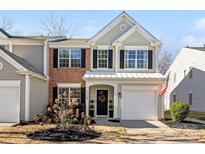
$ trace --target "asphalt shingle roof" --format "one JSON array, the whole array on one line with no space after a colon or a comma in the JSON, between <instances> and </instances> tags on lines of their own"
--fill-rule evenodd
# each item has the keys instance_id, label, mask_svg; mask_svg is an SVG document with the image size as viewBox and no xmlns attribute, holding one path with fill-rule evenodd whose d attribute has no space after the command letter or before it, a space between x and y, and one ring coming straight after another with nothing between
<instances>
[{"instance_id":1,"label":"asphalt shingle roof","mask_svg":"<svg viewBox=\"0 0 205 154\"><path fill-rule=\"evenodd\" d=\"M18 63L27 69L27 70L38 74L44 76L43 73L38 70L29 63L29 62L22 58L16 55L5 49L1 47L0 46L0 51L4 52Z\"/></svg>"}]
</instances>

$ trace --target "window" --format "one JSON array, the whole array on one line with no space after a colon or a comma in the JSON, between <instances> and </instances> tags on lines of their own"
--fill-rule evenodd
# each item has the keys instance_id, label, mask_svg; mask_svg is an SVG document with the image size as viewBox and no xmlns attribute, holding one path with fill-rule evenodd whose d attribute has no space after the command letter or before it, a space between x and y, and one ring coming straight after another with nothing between
<instances>
[{"instance_id":1,"label":"window","mask_svg":"<svg viewBox=\"0 0 205 154\"><path fill-rule=\"evenodd\" d=\"M98 55L97 53L98 57L98 68L108 68L108 50L98 50Z\"/></svg>"},{"instance_id":2,"label":"window","mask_svg":"<svg viewBox=\"0 0 205 154\"><path fill-rule=\"evenodd\" d=\"M72 100L73 99L77 99L78 102L80 102L80 88L65 87L59 87L58 90L58 95L62 96L63 93L66 92L69 94L69 98L68 99L70 103ZM63 98L61 99L65 99L67 98Z\"/></svg>"},{"instance_id":3,"label":"window","mask_svg":"<svg viewBox=\"0 0 205 154\"><path fill-rule=\"evenodd\" d=\"M190 80L193 76L193 71L191 66L190 69L189 74L189 78Z\"/></svg>"},{"instance_id":4,"label":"window","mask_svg":"<svg viewBox=\"0 0 205 154\"><path fill-rule=\"evenodd\" d=\"M125 68L139 68L141 69L148 68L148 51L146 50L125 50Z\"/></svg>"},{"instance_id":5,"label":"window","mask_svg":"<svg viewBox=\"0 0 205 154\"><path fill-rule=\"evenodd\" d=\"M173 102L176 102L176 94L173 94Z\"/></svg>"},{"instance_id":6,"label":"window","mask_svg":"<svg viewBox=\"0 0 205 154\"><path fill-rule=\"evenodd\" d=\"M67 48L63 49L59 49L59 67L81 67L81 50L77 48L72 48L70 49Z\"/></svg>"},{"instance_id":7,"label":"window","mask_svg":"<svg viewBox=\"0 0 205 154\"><path fill-rule=\"evenodd\" d=\"M184 78L186 75L186 70L184 70Z\"/></svg>"},{"instance_id":8,"label":"window","mask_svg":"<svg viewBox=\"0 0 205 154\"><path fill-rule=\"evenodd\" d=\"M189 92L189 96L188 94L189 98L189 105L192 105L192 92Z\"/></svg>"}]
</instances>

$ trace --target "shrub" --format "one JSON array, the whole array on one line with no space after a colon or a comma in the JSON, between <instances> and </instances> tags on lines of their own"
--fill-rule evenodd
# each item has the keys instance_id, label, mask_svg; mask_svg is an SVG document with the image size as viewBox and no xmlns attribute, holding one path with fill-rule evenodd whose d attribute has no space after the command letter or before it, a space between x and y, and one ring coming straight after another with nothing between
<instances>
[{"instance_id":1,"label":"shrub","mask_svg":"<svg viewBox=\"0 0 205 154\"><path fill-rule=\"evenodd\" d=\"M171 116L171 112L168 108L167 110L164 110L164 118L165 120L169 120L173 118Z\"/></svg>"},{"instance_id":2,"label":"shrub","mask_svg":"<svg viewBox=\"0 0 205 154\"><path fill-rule=\"evenodd\" d=\"M80 104L77 100L78 99L72 99L70 100L68 99L70 95L68 92L64 92L62 96L59 96L52 105L48 105L47 110L47 115L37 115L34 119L35 122L38 123L44 123L52 122L56 124L57 124L57 126L61 128L65 128L70 124L79 124L88 126L90 124L92 120L90 116L87 116L84 114L85 108L84 104Z\"/></svg>"},{"instance_id":3,"label":"shrub","mask_svg":"<svg viewBox=\"0 0 205 154\"><path fill-rule=\"evenodd\" d=\"M188 116L189 112L190 109L188 104L183 102L176 102L172 104L170 108L172 119L173 121L180 122L182 121Z\"/></svg>"}]
</instances>

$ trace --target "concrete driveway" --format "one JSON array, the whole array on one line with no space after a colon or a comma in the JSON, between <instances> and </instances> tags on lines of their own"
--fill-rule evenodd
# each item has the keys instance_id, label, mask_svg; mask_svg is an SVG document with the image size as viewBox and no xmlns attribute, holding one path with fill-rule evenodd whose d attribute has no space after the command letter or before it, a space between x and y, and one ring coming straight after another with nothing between
<instances>
[{"instance_id":1,"label":"concrete driveway","mask_svg":"<svg viewBox=\"0 0 205 154\"><path fill-rule=\"evenodd\" d=\"M150 143L154 144L159 143L167 143L165 144L174 143L197 143L198 141L194 139L191 139L178 132L164 124L163 122L159 121L155 121L135 120L128 120L115 122L104 119L96 119L96 123L97 125L108 126L113 126L120 127L124 130L125 134L122 138L124 140L128 142L129 143L141 143L139 144Z\"/></svg>"},{"instance_id":2,"label":"concrete driveway","mask_svg":"<svg viewBox=\"0 0 205 154\"><path fill-rule=\"evenodd\" d=\"M165 144L174 143L197 143L197 140L191 139L183 135L171 128L166 125L160 121L152 121L134 120L130 120L126 121L121 121L121 124L126 133L128 137L128 140L132 140L135 143L167 143Z\"/></svg>"}]
</instances>

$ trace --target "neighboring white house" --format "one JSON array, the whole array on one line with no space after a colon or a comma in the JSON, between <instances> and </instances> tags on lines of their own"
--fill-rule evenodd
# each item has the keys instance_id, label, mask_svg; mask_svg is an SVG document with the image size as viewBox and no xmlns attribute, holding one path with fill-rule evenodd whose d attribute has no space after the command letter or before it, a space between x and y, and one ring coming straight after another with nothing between
<instances>
[{"instance_id":1,"label":"neighboring white house","mask_svg":"<svg viewBox=\"0 0 205 154\"><path fill-rule=\"evenodd\" d=\"M205 48L203 47L189 47L185 48L182 48L181 50L172 64L169 69L166 73L166 76L169 76L168 88L164 96L164 105L165 109L168 109L172 103L173 102L177 101L181 101L189 103L192 111L205 111Z\"/></svg>"}]
</instances>

